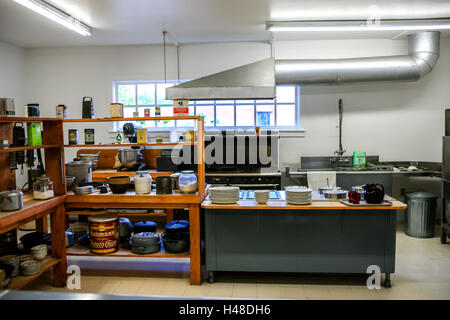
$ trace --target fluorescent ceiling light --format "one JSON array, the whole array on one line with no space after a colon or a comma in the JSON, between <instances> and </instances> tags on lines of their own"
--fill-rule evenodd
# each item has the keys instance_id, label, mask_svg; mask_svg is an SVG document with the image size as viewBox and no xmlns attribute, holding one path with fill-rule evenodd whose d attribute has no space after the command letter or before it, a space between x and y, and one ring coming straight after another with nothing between
<instances>
[{"instance_id":1,"label":"fluorescent ceiling light","mask_svg":"<svg viewBox=\"0 0 450 320\"><path fill-rule=\"evenodd\" d=\"M353 21L303 21L281 22L266 22L266 28L268 31L277 32L285 31L289 32L334 32L338 31L343 32L378 31L423 31L450 30L450 19L431 19L429 20L383 20L372 22L351 20Z\"/></svg>"},{"instance_id":2,"label":"fluorescent ceiling light","mask_svg":"<svg viewBox=\"0 0 450 320\"><path fill-rule=\"evenodd\" d=\"M40 14L55 22L56 22L71 30L76 32L84 36L90 36L92 32L92 28L84 23L63 11L44 1L40 0L13 0L16 2L35 12Z\"/></svg>"}]
</instances>

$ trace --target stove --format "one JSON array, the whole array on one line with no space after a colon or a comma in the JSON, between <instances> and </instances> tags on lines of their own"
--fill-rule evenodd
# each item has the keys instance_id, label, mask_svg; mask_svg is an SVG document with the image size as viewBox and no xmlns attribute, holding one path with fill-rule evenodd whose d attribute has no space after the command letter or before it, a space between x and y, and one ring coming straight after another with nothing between
<instances>
[{"instance_id":1,"label":"stove","mask_svg":"<svg viewBox=\"0 0 450 320\"><path fill-rule=\"evenodd\" d=\"M264 189L281 190L281 172L277 172L206 172L206 183L215 186L237 186L241 188L249 189L253 190L260 189Z\"/></svg>"}]
</instances>

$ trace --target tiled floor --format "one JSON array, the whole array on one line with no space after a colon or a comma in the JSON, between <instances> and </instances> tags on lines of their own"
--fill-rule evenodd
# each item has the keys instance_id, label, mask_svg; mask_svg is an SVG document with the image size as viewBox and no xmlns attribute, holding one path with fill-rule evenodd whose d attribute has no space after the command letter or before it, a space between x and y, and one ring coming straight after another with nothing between
<instances>
[{"instance_id":1,"label":"tiled floor","mask_svg":"<svg viewBox=\"0 0 450 320\"><path fill-rule=\"evenodd\" d=\"M216 297L290 299L450 299L450 244L444 245L440 243L438 236L430 239L417 239L406 236L400 225L397 235L397 250L396 273L391 276L392 288L382 288L378 290L367 290L365 277L345 276L325 276L294 274L276 274L226 273L217 275L215 284L205 282L200 286L190 286L189 281L189 260L179 259L144 260L139 262L134 258L119 260L115 258L69 258L69 264L78 264L82 270L81 289L74 291L95 293L150 295L200 297ZM66 288L52 288L51 283L51 273L47 274L27 286L24 290L61 291L70 291Z\"/></svg>"}]
</instances>

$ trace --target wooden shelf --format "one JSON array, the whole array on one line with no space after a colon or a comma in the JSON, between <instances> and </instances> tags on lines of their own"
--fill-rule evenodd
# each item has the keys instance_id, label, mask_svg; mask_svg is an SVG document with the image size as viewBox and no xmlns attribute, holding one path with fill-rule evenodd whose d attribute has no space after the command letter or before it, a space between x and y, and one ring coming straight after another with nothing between
<instances>
[{"instance_id":1,"label":"wooden shelf","mask_svg":"<svg viewBox=\"0 0 450 320\"><path fill-rule=\"evenodd\" d=\"M52 210L53 210L59 205L63 203L66 195L61 196L57 196L47 200L34 200L32 194L26 193L23 198L24 204L23 208L20 210L8 212L0 212L0 233L6 232L17 227L22 224L48 214Z\"/></svg>"},{"instance_id":2,"label":"wooden shelf","mask_svg":"<svg viewBox=\"0 0 450 320\"><path fill-rule=\"evenodd\" d=\"M64 120L61 118L57 118L37 117L16 117L0 116L0 123L7 123L26 122L48 122L46 121L53 122L61 122Z\"/></svg>"},{"instance_id":3,"label":"wooden shelf","mask_svg":"<svg viewBox=\"0 0 450 320\"><path fill-rule=\"evenodd\" d=\"M151 257L154 258L190 258L190 252L178 253L170 253L166 252L161 241L161 251L151 254L135 254L130 250L121 248L116 252L108 254L95 254L90 252L90 248L87 246L82 246L78 244L73 245L72 247L66 248L66 254L70 256L85 256L108 257L124 257L147 258Z\"/></svg>"},{"instance_id":4,"label":"wooden shelf","mask_svg":"<svg viewBox=\"0 0 450 320\"><path fill-rule=\"evenodd\" d=\"M128 204L130 208L136 208L138 204L147 205L158 205L162 208L165 208L164 205L169 203L186 204L186 205L200 203L202 198L197 193L193 194L183 194L175 191L173 194L163 195L157 195L154 190L149 194L141 195L143 194L137 194L133 191L129 191L124 194L114 194L110 192L105 194L97 193L82 195L76 195L72 192L68 192L66 196L66 205L70 205L72 203L77 203L84 204L85 207L95 203L102 204L107 204L110 209L116 204Z\"/></svg>"},{"instance_id":5,"label":"wooden shelf","mask_svg":"<svg viewBox=\"0 0 450 320\"><path fill-rule=\"evenodd\" d=\"M196 120L203 119L203 117L197 116L180 116L172 117L164 116L161 116L157 117L141 117L119 118L106 118L84 119L63 119L64 122L102 122L123 121L148 121L169 120Z\"/></svg>"},{"instance_id":6,"label":"wooden shelf","mask_svg":"<svg viewBox=\"0 0 450 320\"><path fill-rule=\"evenodd\" d=\"M157 146L166 146L187 145L197 145L197 142L165 142L161 143L155 143L135 144L137 143L129 144L125 143L121 144L91 144L79 145L81 144L73 145L64 145L64 147L73 148L88 148L93 147L91 148L102 147L125 147L132 146L130 147L136 146L134 147Z\"/></svg>"},{"instance_id":7,"label":"wooden shelf","mask_svg":"<svg viewBox=\"0 0 450 320\"><path fill-rule=\"evenodd\" d=\"M6 153L22 151L40 149L41 149L59 148L60 146L61 145L54 144L52 145L45 145L25 147L12 147L5 149L0 149L0 153Z\"/></svg>"},{"instance_id":8,"label":"wooden shelf","mask_svg":"<svg viewBox=\"0 0 450 320\"><path fill-rule=\"evenodd\" d=\"M34 275L28 276L19 275L19 276L12 278L6 289L11 290L19 290L40 276L54 266L62 261L62 259L58 258L48 257L41 261L40 262L40 271Z\"/></svg>"},{"instance_id":9,"label":"wooden shelf","mask_svg":"<svg viewBox=\"0 0 450 320\"><path fill-rule=\"evenodd\" d=\"M108 214L106 215L121 216L126 216L145 217L163 217L167 216L167 213L156 213L152 212L148 213L110 213L106 210L93 211L86 209L88 210L67 211L66 212L67 215L103 215Z\"/></svg>"}]
</instances>

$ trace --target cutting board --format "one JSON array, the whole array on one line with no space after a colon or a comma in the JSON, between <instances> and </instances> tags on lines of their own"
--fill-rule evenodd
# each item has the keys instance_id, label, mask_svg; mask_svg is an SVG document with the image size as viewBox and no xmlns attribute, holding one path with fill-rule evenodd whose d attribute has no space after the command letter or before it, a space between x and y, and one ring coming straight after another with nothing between
<instances>
[{"instance_id":1,"label":"cutting board","mask_svg":"<svg viewBox=\"0 0 450 320\"><path fill-rule=\"evenodd\" d=\"M87 149L79 149L77 152L77 157L81 154L100 154L99 160L97 168L100 169L110 169L114 168L115 161L115 157L118 155L119 149L98 149L91 148ZM141 149L141 153L143 157L143 162L147 164L150 169L156 169L156 157L161 154L161 149Z\"/></svg>"}]
</instances>

